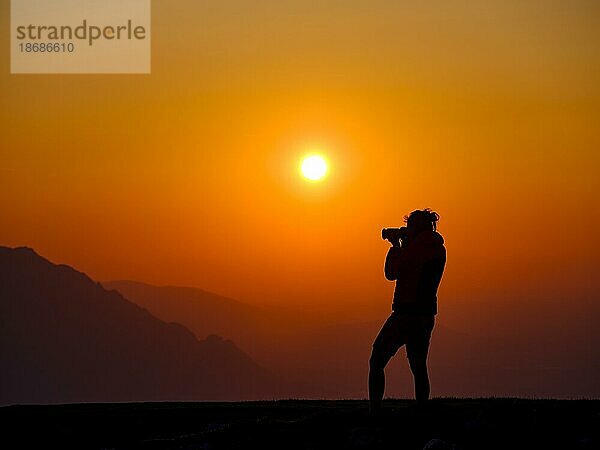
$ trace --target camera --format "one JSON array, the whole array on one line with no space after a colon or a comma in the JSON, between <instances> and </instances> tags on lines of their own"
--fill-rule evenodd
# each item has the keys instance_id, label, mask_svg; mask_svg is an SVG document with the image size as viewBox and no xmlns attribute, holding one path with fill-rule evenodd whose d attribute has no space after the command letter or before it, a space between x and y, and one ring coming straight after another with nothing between
<instances>
[{"instance_id":1,"label":"camera","mask_svg":"<svg viewBox=\"0 0 600 450\"><path fill-rule=\"evenodd\" d=\"M382 228L382 239L387 240L391 242L399 240L403 241L407 239L408 231L407 227L402 227L398 228Z\"/></svg>"}]
</instances>

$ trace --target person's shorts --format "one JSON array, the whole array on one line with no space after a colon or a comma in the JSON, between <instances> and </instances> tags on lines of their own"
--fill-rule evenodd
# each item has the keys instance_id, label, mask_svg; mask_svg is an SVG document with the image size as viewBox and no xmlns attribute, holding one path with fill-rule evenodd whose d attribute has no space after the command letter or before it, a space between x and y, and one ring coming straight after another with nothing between
<instances>
[{"instance_id":1,"label":"person's shorts","mask_svg":"<svg viewBox=\"0 0 600 450\"><path fill-rule=\"evenodd\" d=\"M410 315L393 312L384 324L374 342L371 359L374 364L385 366L389 360L393 357L402 346L406 345L407 356L410 361L426 360L431 336L435 321L435 316L431 315Z\"/></svg>"}]
</instances>

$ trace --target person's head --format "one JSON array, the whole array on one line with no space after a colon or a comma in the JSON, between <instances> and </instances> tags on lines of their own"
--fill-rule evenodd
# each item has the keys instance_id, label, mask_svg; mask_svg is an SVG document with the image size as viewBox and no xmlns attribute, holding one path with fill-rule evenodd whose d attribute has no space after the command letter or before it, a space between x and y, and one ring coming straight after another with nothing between
<instances>
[{"instance_id":1,"label":"person's head","mask_svg":"<svg viewBox=\"0 0 600 450\"><path fill-rule=\"evenodd\" d=\"M436 212L432 211L428 208L421 210L416 210L403 218L407 225L408 233L409 238L417 235L423 231L436 231L437 227L437 221L439 220L439 216Z\"/></svg>"}]
</instances>

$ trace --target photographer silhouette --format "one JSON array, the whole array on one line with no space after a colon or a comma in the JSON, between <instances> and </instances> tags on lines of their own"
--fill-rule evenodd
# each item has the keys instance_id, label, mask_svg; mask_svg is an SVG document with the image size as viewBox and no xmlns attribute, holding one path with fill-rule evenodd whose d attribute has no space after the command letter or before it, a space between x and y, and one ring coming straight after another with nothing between
<instances>
[{"instance_id":1,"label":"photographer silhouette","mask_svg":"<svg viewBox=\"0 0 600 450\"><path fill-rule=\"evenodd\" d=\"M371 413L377 413L380 409L385 387L385 367L401 346L406 345L407 356L414 379L415 396L418 403L425 403L429 399L430 387L427 369L427 357L430 339L437 312L437 290L441 280L446 260L446 251L443 238L437 231L438 214L428 209L414 211L404 218L407 226L397 229L383 229L382 234L383 239L389 240L392 245L386 256L384 273L387 279L396 281L391 314L384 324L374 342L369 364L369 396Z\"/></svg>"}]
</instances>

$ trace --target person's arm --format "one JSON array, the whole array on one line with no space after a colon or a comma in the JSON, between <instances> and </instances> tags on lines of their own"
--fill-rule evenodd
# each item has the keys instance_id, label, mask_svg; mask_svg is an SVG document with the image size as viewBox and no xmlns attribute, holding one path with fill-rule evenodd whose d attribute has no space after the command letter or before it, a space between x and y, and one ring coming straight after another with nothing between
<instances>
[{"instance_id":1,"label":"person's arm","mask_svg":"<svg viewBox=\"0 0 600 450\"><path fill-rule=\"evenodd\" d=\"M399 265L398 263L402 253L403 249L399 246L394 245L389 249L385 259L384 272L386 279L392 281L397 279L399 275Z\"/></svg>"},{"instance_id":2,"label":"person's arm","mask_svg":"<svg viewBox=\"0 0 600 450\"><path fill-rule=\"evenodd\" d=\"M398 242L398 244L393 243L393 245L388 251L386 258L384 270L385 276L389 281L397 280L399 276L407 267L422 264L424 256L422 246L418 241L409 245L403 244L401 248Z\"/></svg>"}]
</instances>

